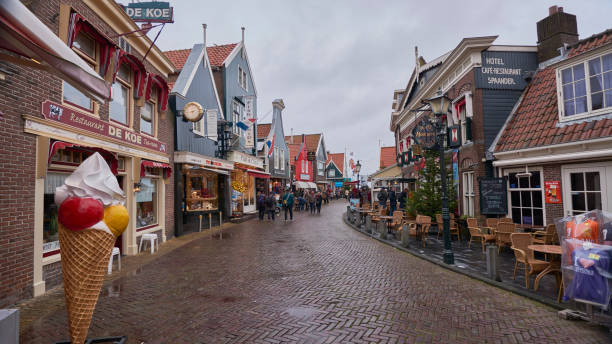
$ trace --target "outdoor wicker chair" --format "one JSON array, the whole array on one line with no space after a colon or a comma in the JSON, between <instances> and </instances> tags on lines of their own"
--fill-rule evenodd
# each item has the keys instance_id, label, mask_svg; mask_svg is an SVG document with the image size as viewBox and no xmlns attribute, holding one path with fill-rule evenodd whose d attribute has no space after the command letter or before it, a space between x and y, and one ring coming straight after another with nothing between
<instances>
[{"instance_id":1,"label":"outdoor wicker chair","mask_svg":"<svg viewBox=\"0 0 612 344\"><path fill-rule=\"evenodd\" d=\"M514 223L509 223L505 222L503 223L499 223L495 232L496 238L496 242L498 246L498 252L501 252L501 248L504 246L509 246L512 244L510 236L516 232L516 227Z\"/></svg>"},{"instance_id":2,"label":"outdoor wicker chair","mask_svg":"<svg viewBox=\"0 0 612 344\"><path fill-rule=\"evenodd\" d=\"M549 245L558 243L558 238L555 225L553 224L548 224L544 231L537 231L530 234L533 236L533 244L544 244Z\"/></svg>"},{"instance_id":3,"label":"outdoor wicker chair","mask_svg":"<svg viewBox=\"0 0 612 344\"><path fill-rule=\"evenodd\" d=\"M506 217L502 218L499 218L498 223L513 223L513 219L511 218Z\"/></svg>"},{"instance_id":4,"label":"outdoor wicker chair","mask_svg":"<svg viewBox=\"0 0 612 344\"><path fill-rule=\"evenodd\" d=\"M515 280L519 263L524 264L525 272L525 285L528 289L530 283L529 279L532 274L538 273L545 269L549 264L549 262L535 259L533 251L527 247L533 244L533 239L530 233L512 233L510 237L512 245L511 247L515 254L515 264L513 276Z\"/></svg>"},{"instance_id":5,"label":"outdoor wicker chair","mask_svg":"<svg viewBox=\"0 0 612 344\"><path fill-rule=\"evenodd\" d=\"M397 232L401 231L402 226L404 222L403 219L403 213L400 209L399 211L394 211L392 216L393 216L392 222L390 223L389 224L389 229Z\"/></svg>"},{"instance_id":6,"label":"outdoor wicker chair","mask_svg":"<svg viewBox=\"0 0 612 344\"><path fill-rule=\"evenodd\" d=\"M486 229L484 230L488 231L488 234L494 235L498 224L498 219L496 218L487 218L485 223L486 225L485 227L481 227L481 229Z\"/></svg>"},{"instance_id":7,"label":"outdoor wicker chair","mask_svg":"<svg viewBox=\"0 0 612 344\"><path fill-rule=\"evenodd\" d=\"M470 240L468 246L470 248L472 241L477 239L481 242L482 250L485 253L485 243L489 241L495 241L495 235L491 234L486 234L478 227L476 218L468 218L467 221L468 229L470 233Z\"/></svg>"},{"instance_id":8,"label":"outdoor wicker chair","mask_svg":"<svg viewBox=\"0 0 612 344\"><path fill-rule=\"evenodd\" d=\"M421 239L423 246L426 246L426 240L431 224L431 218L430 216L422 215L417 215L416 223L417 225L417 234Z\"/></svg>"}]
</instances>

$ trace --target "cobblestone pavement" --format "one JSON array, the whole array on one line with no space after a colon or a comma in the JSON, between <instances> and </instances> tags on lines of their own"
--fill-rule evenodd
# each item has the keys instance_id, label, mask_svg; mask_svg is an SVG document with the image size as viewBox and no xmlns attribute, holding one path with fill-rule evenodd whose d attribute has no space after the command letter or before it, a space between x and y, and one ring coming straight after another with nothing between
<instances>
[{"instance_id":1,"label":"cobblestone pavement","mask_svg":"<svg viewBox=\"0 0 612 344\"><path fill-rule=\"evenodd\" d=\"M130 343L436 343L611 343L611 338L605 329L580 322L560 320L554 310L532 301L436 266L361 235L343 224L340 214L346 209L345 201L335 201L323 208L321 216L297 212L295 221L259 222L255 220L233 226L227 230L229 237L222 240L200 237L105 283L89 333L90 337L128 335ZM68 331L62 292L55 292L22 305L22 315L28 322L22 322L21 337L23 343L46 343L66 339Z\"/></svg>"}]
</instances>

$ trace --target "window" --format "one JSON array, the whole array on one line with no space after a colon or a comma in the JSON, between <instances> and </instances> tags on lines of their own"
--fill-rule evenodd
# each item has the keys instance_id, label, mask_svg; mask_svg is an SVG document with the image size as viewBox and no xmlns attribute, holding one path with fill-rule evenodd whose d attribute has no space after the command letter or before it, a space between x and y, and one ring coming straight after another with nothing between
<instances>
[{"instance_id":1,"label":"window","mask_svg":"<svg viewBox=\"0 0 612 344\"><path fill-rule=\"evenodd\" d=\"M127 41L122 37L119 37L119 47L123 50L128 53L131 53L131 47Z\"/></svg>"},{"instance_id":2,"label":"window","mask_svg":"<svg viewBox=\"0 0 612 344\"><path fill-rule=\"evenodd\" d=\"M273 155L274 165L274 169L279 169L279 151L278 147L274 147Z\"/></svg>"},{"instance_id":3,"label":"window","mask_svg":"<svg viewBox=\"0 0 612 344\"><path fill-rule=\"evenodd\" d=\"M468 172L463 173L463 215L474 216L474 171Z\"/></svg>"},{"instance_id":4,"label":"window","mask_svg":"<svg viewBox=\"0 0 612 344\"><path fill-rule=\"evenodd\" d=\"M248 85L247 74L239 65L238 70L238 82L241 87L242 88L246 91L248 91Z\"/></svg>"},{"instance_id":5,"label":"window","mask_svg":"<svg viewBox=\"0 0 612 344\"><path fill-rule=\"evenodd\" d=\"M96 48L96 44L93 39L81 32L77 34L74 40L72 49L86 62L95 70L97 69ZM94 111L93 100L88 97L75 87L66 82L63 82L63 101L92 112Z\"/></svg>"},{"instance_id":6,"label":"window","mask_svg":"<svg viewBox=\"0 0 612 344\"><path fill-rule=\"evenodd\" d=\"M158 182L158 178L143 177L140 181L140 190L136 194L137 215L136 224L137 228L149 227L157 224L158 218L157 186Z\"/></svg>"},{"instance_id":7,"label":"window","mask_svg":"<svg viewBox=\"0 0 612 344\"><path fill-rule=\"evenodd\" d=\"M55 203L54 199L55 189L64 184L65 179L69 176L69 173L54 173L48 172L45 178L44 193L43 233L43 256L54 254L59 252L58 217L58 207Z\"/></svg>"},{"instance_id":8,"label":"window","mask_svg":"<svg viewBox=\"0 0 612 344\"><path fill-rule=\"evenodd\" d=\"M235 99L232 104L232 119L233 123L232 130L234 134L240 135L240 128L237 127L237 123L243 120L244 106L237 101Z\"/></svg>"},{"instance_id":9,"label":"window","mask_svg":"<svg viewBox=\"0 0 612 344\"><path fill-rule=\"evenodd\" d=\"M577 215L595 209L602 209L602 191L600 183L600 171L593 171L585 172L581 171L569 173L571 196L571 215Z\"/></svg>"},{"instance_id":10,"label":"window","mask_svg":"<svg viewBox=\"0 0 612 344\"><path fill-rule=\"evenodd\" d=\"M204 118L203 116L203 118L196 122L193 122L193 132L195 133L203 136L203 131L204 123L203 125Z\"/></svg>"},{"instance_id":11,"label":"window","mask_svg":"<svg viewBox=\"0 0 612 344\"><path fill-rule=\"evenodd\" d=\"M527 225L544 226L543 199L543 191L540 171L531 171L527 173L521 172L513 172L508 174L508 183L510 211L514 223Z\"/></svg>"},{"instance_id":12,"label":"window","mask_svg":"<svg viewBox=\"0 0 612 344\"><path fill-rule=\"evenodd\" d=\"M117 78L113 84L111 90L112 99L109 106L110 119L116 122L129 126L129 118L131 106L131 91L130 82L131 72L127 64L122 64L117 74Z\"/></svg>"},{"instance_id":13,"label":"window","mask_svg":"<svg viewBox=\"0 0 612 344\"><path fill-rule=\"evenodd\" d=\"M140 128L141 133L145 133L155 137L156 116L157 106L156 99L157 101L157 92L155 89L151 94L150 100L146 101L141 109L141 113Z\"/></svg>"},{"instance_id":14,"label":"window","mask_svg":"<svg viewBox=\"0 0 612 344\"><path fill-rule=\"evenodd\" d=\"M562 119L569 119L580 118L599 114L600 110L612 107L612 52L608 54L594 58L576 65L560 70L558 76L558 80L560 77L560 100Z\"/></svg>"},{"instance_id":15,"label":"window","mask_svg":"<svg viewBox=\"0 0 612 344\"><path fill-rule=\"evenodd\" d=\"M280 170L284 171L285 169L285 159L284 150L280 149L279 151L280 161Z\"/></svg>"},{"instance_id":16,"label":"window","mask_svg":"<svg viewBox=\"0 0 612 344\"><path fill-rule=\"evenodd\" d=\"M318 169L317 174L320 176L324 176L324 163L320 161L317 162L317 167Z\"/></svg>"},{"instance_id":17,"label":"window","mask_svg":"<svg viewBox=\"0 0 612 344\"><path fill-rule=\"evenodd\" d=\"M335 170L332 168L331 167L329 171L328 169L328 177L335 177Z\"/></svg>"},{"instance_id":18,"label":"window","mask_svg":"<svg viewBox=\"0 0 612 344\"><path fill-rule=\"evenodd\" d=\"M218 210L218 195L217 190L218 178L216 173L210 172L199 169L197 170L189 170L186 174L186 190L185 194L187 211L201 211Z\"/></svg>"}]
</instances>

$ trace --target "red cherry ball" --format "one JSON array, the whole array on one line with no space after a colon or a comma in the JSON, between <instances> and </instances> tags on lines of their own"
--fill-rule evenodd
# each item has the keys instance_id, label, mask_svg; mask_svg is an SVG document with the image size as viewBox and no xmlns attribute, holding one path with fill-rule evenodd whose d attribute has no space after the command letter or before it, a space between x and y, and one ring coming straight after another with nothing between
<instances>
[{"instance_id":1,"label":"red cherry ball","mask_svg":"<svg viewBox=\"0 0 612 344\"><path fill-rule=\"evenodd\" d=\"M103 205L100 201L93 198L67 197L60 205L58 213L58 221L67 228L73 231L79 231L90 227L102 220L104 216L104 209Z\"/></svg>"}]
</instances>

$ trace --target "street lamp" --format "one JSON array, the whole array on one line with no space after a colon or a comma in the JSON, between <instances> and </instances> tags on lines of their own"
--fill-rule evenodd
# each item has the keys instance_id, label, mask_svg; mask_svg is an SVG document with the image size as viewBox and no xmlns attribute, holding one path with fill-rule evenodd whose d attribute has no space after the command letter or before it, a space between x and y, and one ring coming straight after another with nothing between
<instances>
[{"instance_id":1,"label":"street lamp","mask_svg":"<svg viewBox=\"0 0 612 344\"><path fill-rule=\"evenodd\" d=\"M436 127L438 131L437 138L437 142L440 152L440 174L442 185L442 210L443 228L444 244L443 261L447 264L454 264L454 256L451 248L450 231L449 224L450 220L449 213L448 198L444 149L444 137L446 134L446 123L443 117L447 115L450 107L451 102L449 98L444 95L440 89L436 95L426 100L430 107L436 119Z\"/></svg>"}]
</instances>

